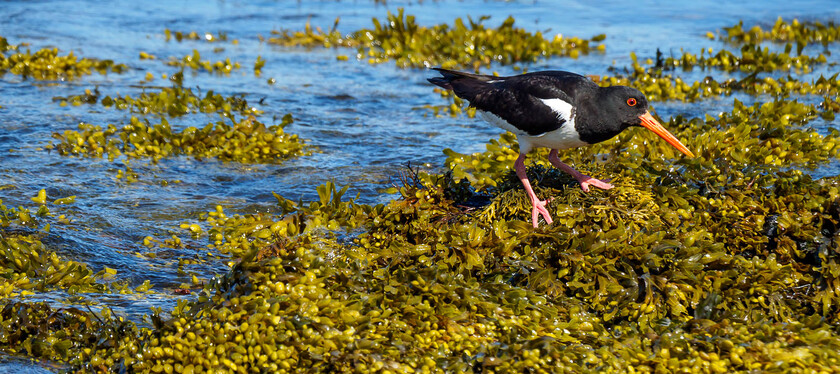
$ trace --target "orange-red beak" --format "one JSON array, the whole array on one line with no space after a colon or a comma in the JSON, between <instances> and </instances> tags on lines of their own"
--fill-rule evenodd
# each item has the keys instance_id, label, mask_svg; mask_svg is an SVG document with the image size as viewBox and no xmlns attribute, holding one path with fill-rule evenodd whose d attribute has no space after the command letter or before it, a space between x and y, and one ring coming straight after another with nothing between
<instances>
[{"instance_id":1,"label":"orange-red beak","mask_svg":"<svg viewBox=\"0 0 840 374\"><path fill-rule=\"evenodd\" d=\"M673 135L669 132L655 119L652 116L647 110L643 115L638 117L642 120L641 125L652 131L670 144L689 157L694 157L693 153L686 147Z\"/></svg>"}]
</instances>

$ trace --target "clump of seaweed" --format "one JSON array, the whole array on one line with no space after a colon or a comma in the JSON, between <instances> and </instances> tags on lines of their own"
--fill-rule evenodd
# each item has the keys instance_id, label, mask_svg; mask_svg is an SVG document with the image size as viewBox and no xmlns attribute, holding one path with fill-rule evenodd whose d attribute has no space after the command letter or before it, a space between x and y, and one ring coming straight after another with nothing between
<instances>
[{"instance_id":1,"label":"clump of seaweed","mask_svg":"<svg viewBox=\"0 0 840 374\"><path fill-rule=\"evenodd\" d=\"M21 50L26 44L15 45L9 44L6 38L0 36L0 75L7 73L18 75L24 78L31 78L39 80L74 80L85 75L89 75L94 71L104 75L109 72L122 73L129 68L123 64L118 64L111 60L103 60L88 58L78 58L72 51L64 56L60 56L57 48L43 48L33 53L28 48L25 52Z\"/></svg>"},{"instance_id":2,"label":"clump of seaweed","mask_svg":"<svg viewBox=\"0 0 840 374\"><path fill-rule=\"evenodd\" d=\"M107 157L110 161L122 155L128 158L150 158L154 163L162 158L177 155L190 155L198 159L207 158L215 158L225 161L264 163L280 162L286 159L302 155L307 152L304 144L297 135L284 133L283 128L294 121L288 113L279 124L267 126L252 116L235 121L231 118L232 125L222 121L209 123L202 128L190 126L179 132L172 129L164 117L157 125L133 116L128 124L120 128L112 124L104 128L97 125L81 123L79 127L80 131L67 130L63 133L54 133L57 143L50 144L47 148L56 150L63 155L76 155L88 157Z\"/></svg>"},{"instance_id":3,"label":"clump of seaweed","mask_svg":"<svg viewBox=\"0 0 840 374\"><path fill-rule=\"evenodd\" d=\"M536 61L541 58L556 56L576 57L594 50L603 51L604 45L590 46L590 42L598 42L604 39L603 35L595 36L589 40L558 35L550 39L544 37L542 32L532 33L514 26L515 20L510 16L497 28L488 28L482 23L489 17L481 17L478 21L468 18L467 23L457 17L452 26L444 24L427 27L418 25L413 15L406 15L401 7L396 15L389 12L385 20L373 19L373 29L361 29L345 36L336 30L338 19L330 31L324 32L320 28L313 30L308 23L304 31L272 31L273 36L268 39L269 43L285 46L334 47L357 48L357 60L367 59L369 63L381 63L393 60L399 67L419 67L442 66L447 68L458 67L470 67L477 70L480 66L489 67L492 63L505 64Z\"/></svg>"},{"instance_id":4,"label":"clump of seaweed","mask_svg":"<svg viewBox=\"0 0 840 374\"><path fill-rule=\"evenodd\" d=\"M228 36L226 32L219 31L218 33L214 34L210 32L200 33L193 31L188 32L178 31L173 31L165 27L164 31L165 41L168 42L173 39L178 42L181 42L185 40L197 41L201 40L212 43L215 42L224 42L228 41ZM237 40L233 40L233 44L237 44Z\"/></svg>"},{"instance_id":5,"label":"clump of seaweed","mask_svg":"<svg viewBox=\"0 0 840 374\"><path fill-rule=\"evenodd\" d=\"M651 100L668 100L695 101L705 97L730 95L734 92L743 92L756 95L765 94L781 97L788 97L792 95L819 95L836 96L838 92L837 74L827 77L822 76L809 82L791 77L759 76L759 73L794 70L804 72L812 71L812 65L825 64L827 59L823 52L811 57L802 53L809 44L819 43L824 46L837 41L838 27L831 23L827 25L817 22L801 23L795 19L788 23L779 18L771 30L767 31L757 25L745 32L742 28L742 23L725 29L721 39L741 46L740 55L724 50L713 54L711 49L702 50L700 56L684 52L678 57L672 56L665 58L658 52L655 61L649 59L645 66L639 63L635 54L631 54L632 66L615 76L605 76L598 80L604 85L630 85L642 91ZM751 73L742 79L731 78L720 82L710 76L692 83L686 82L679 77L663 73L678 67L689 70L695 67L712 68L728 71L741 71ZM785 43L783 52L773 52L759 44L766 41Z\"/></svg>"},{"instance_id":6,"label":"clump of seaweed","mask_svg":"<svg viewBox=\"0 0 840 374\"><path fill-rule=\"evenodd\" d=\"M229 75L232 71L240 69L241 65L237 62L231 62L229 58L222 61L213 62L209 60L201 60L201 56L197 49L192 51L194 52L179 59L172 57L166 64L169 66L174 66L183 69L188 68L197 71L204 71L224 75Z\"/></svg>"},{"instance_id":7,"label":"clump of seaweed","mask_svg":"<svg viewBox=\"0 0 840 374\"><path fill-rule=\"evenodd\" d=\"M15 301L6 303L0 313L0 344L6 354L23 355L37 359L44 359L67 365L64 369L72 368L81 372L107 372L119 367L126 358L138 353L138 338L142 336L141 330L134 323L117 316L107 309L97 313L72 307L55 308L45 303L32 303Z\"/></svg>"},{"instance_id":8,"label":"clump of seaweed","mask_svg":"<svg viewBox=\"0 0 840 374\"><path fill-rule=\"evenodd\" d=\"M103 97L98 88L85 90L84 94L65 97L54 97L53 101L59 102L62 106L68 105L78 106L84 104L100 104L105 107L112 107L122 110L128 110L133 113L144 114L158 114L176 117L194 113L218 113L224 117L231 117L235 114L244 115L261 115L262 111L250 106L245 98L234 95L227 97L210 90L202 96L200 92L195 92L191 89L179 86L161 87L158 92L144 92L135 98L129 95L112 97L107 95Z\"/></svg>"},{"instance_id":9,"label":"clump of seaweed","mask_svg":"<svg viewBox=\"0 0 840 374\"><path fill-rule=\"evenodd\" d=\"M804 72L810 71L811 65L827 63L827 57L821 53L814 57L806 55L790 55L792 46L788 44L784 52L771 52L768 47L764 47L754 44L747 44L740 48L740 56L728 50L722 50L716 53L710 48L702 50L699 56L684 51L679 58L667 57L661 67L666 70L681 68L688 71L695 67L706 68L714 68L729 72L734 71L740 71L750 73L758 72L787 71L795 69Z\"/></svg>"},{"instance_id":10,"label":"clump of seaweed","mask_svg":"<svg viewBox=\"0 0 840 374\"><path fill-rule=\"evenodd\" d=\"M771 28L766 30L757 24L748 30L744 30L743 21L731 27L726 27L720 36L722 40L735 44L760 43L764 41L781 42L793 42L797 44L797 54L801 53L802 49L808 44L819 43L826 46L830 43L840 40L840 26L831 21L826 24L819 22L801 22L796 18L787 23L780 16Z\"/></svg>"}]
</instances>

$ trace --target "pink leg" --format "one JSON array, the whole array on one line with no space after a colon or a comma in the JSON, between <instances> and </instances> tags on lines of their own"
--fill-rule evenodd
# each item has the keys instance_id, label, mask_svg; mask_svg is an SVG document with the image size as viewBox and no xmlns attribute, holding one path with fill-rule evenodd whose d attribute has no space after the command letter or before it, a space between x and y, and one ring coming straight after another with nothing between
<instances>
[{"instance_id":1,"label":"pink leg","mask_svg":"<svg viewBox=\"0 0 840 374\"><path fill-rule=\"evenodd\" d=\"M516 174L522 183L531 202L533 207L532 212L533 227L538 228L538 215L542 215L545 220L548 224L553 223L549 213L545 207L547 201L543 200L539 200L532 188L526 173L524 162L526 156L525 154L521 154L515 162L515 168Z\"/></svg>"},{"instance_id":2,"label":"pink leg","mask_svg":"<svg viewBox=\"0 0 840 374\"><path fill-rule=\"evenodd\" d=\"M604 181L592 178L577 171L568 165L560 161L558 157L558 152L556 149L552 149L549 156L549 160L553 165L574 177L579 183L584 192L589 192L589 185L603 189L612 189L614 186Z\"/></svg>"}]
</instances>

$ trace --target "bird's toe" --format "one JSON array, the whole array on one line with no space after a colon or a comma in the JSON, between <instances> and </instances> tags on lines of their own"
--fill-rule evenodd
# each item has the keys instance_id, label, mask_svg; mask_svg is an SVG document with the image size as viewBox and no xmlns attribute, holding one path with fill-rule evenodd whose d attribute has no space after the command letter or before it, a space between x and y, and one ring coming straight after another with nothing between
<instances>
[{"instance_id":1,"label":"bird's toe","mask_svg":"<svg viewBox=\"0 0 840 374\"><path fill-rule=\"evenodd\" d=\"M543 200L541 201L533 201L532 216L533 227L536 228L538 227L538 222L540 214L544 218L547 224L551 224L553 221L548 211L545 207L549 200Z\"/></svg>"},{"instance_id":2,"label":"bird's toe","mask_svg":"<svg viewBox=\"0 0 840 374\"><path fill-rule=\"evenodd\" d=\"M588 177L580 182L581 187L584 192L589 192L589 186L593 186L602 189L606 190L614 188L614 185L607 183L610 180L604 180L604 181L589 177Z\"/></svg>"}]
</instances>

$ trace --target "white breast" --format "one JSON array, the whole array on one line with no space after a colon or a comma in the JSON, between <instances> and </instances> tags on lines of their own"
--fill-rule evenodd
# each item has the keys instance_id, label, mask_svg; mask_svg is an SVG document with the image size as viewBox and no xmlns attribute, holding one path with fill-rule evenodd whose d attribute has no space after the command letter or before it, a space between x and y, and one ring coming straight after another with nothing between
<instances>
[{"instance_id":1,"label":"white breast","mask_svg":"<svg viewBox=\"0 0 840 374\"><path fill-rule=\"evenodd\" d=\"M588 143L583 142L580 138L579 134L574 127L574 122L567 122L558 129L536 136L532 136L525 134L521 135L517 135L520 143L523 143L524 138L528 138L527 142L536 147L546 147L552 149L562 149L573 148L588 145Z\"/></svg>"}]
</instances>

